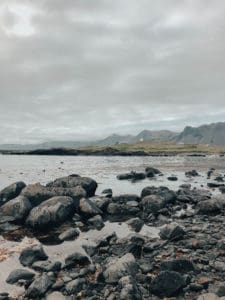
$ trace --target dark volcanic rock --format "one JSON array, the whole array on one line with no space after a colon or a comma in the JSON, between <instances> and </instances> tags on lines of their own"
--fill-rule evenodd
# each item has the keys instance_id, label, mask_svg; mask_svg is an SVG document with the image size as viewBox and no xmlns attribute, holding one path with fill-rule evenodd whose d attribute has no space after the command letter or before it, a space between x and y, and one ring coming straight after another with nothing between
<instances>
[{"instance_id":1,"label":"dark volcanic rock","mask_svg":"<svg viewBox=\"0 0 225 300\"><path fill-rule=\"evenodd\" d=\"M119 285L121 288L120 296L120 300L141 300L142 298L141 294L137 286L136 282L132 276L124 276L126 277L122 277L119 281Z\"/></svg>"},{"instance_id":2,"label":"dark volcanic rock","mask_svg":"<svg viewBox=\"0 0 225 300\"><path fill-rule=\"evenodd\" d=\"M44 251L42 245L35 245L30 247L29 247L23 250L20 255L19 259L20 263L24 266L30 266L36 261L43 260L47 260L48 258L48 257Z\"/></svg>"},{"instance_id":3,"label":"dark volcanic rock","mask_svg":"<svg viewBox=\"0 0 225 300\"><path fill-rule=\"evenodd\" d=\"M177 176L170 176L166 178L170 181L177 181L178 180Z\"/></svg>"},{"instance_id":4,"label":"dark volcanic rock","mask_svg":"<svg viewBox=\"0 0 225 300\"><path fill-rule=\"evenodd\" d=\"M158 187L150 186L148 187L146 187L142 190L141 195L142 198L149 195L156 195L161 196L162 199L165 200L165 203L174 203L174 202L176 199L176 193L168 188L163 186Z\"/></svg>"},{"instance_id":5,"label":"dark volcanic rock","mask_svg":"<svg viewBox=\"0 0 225 300\"><path fill-rule=\"evenodd\" d=\"M199 176L198 172L196 170L193 170L185 172L185 175L188 177L194 177Z\"/></svg>"},{"instance_id":6,"label":"dark volcanic rock","mask_svg":"<svg viewBox=\"0 0 225 300\"><path fill-rule=\"evenodd\" d=\"M78 229L74 228L70 228L68 229L59 235L59 239L63 241L73 240L79 236L79 234L80 234Z\"/></svg>"},{"instance_id":7,"label":"dark volcanic rock","mask_svg":"<svg viewBox=\"0 0 225 300\"><path fill-rule=\"evenodd\" d=\"M183 238L185 234L185 230L182 227L175 223L170 223L172 224L167 225L161 229L159 234L160 236L163 240L173 240L173 241L182 239Z\"/></svg>"},{"instance_id":8,"label":"dark volcanic rock","mask_svg":"<svg viewBox=\"0 0 225 300\"><path fill-rule=\"evenodd\" d=\"M46 228L52 225L58 225L67 220L70 219L75 212L75 208L73 199L70 197L62 196L58 196L60 197L54 197L47 200L43 202L38 206L32 209L30 212L26 221L26 224L32 227L40 228Z\"/></svg>"},{"instance_id":9,"label":"dark volcanic rock","mask_svg":"<svg viewBox=\"0 0 225 300\"><path fill-rule=\"evenodd\" d=\"M139 218L133 218L127 221L128 226L129 226L137 232L139 232L142 228L144 224L144 221Z\"/></svg>"},{"instance_id":10,"label":"dark volcanic rock","mask_svg":"<svg viewBox=\"0 0 225 300\"><path fill-rule=\"evenodd\" d=\"M125 255L118 259L117 257L113 259L106 265L106 269L103 274L106 282L109 283L117 283L120 278L127 275L133 275L136 273L137 269L137 264L134 257L131 253L129 253Z\"/></svg>"},{"instance_id":11,"label":"dark volcanic rock","mask_svg":"<svg viewBox=\"0 0 225 300\"><path fill-rule=\"evenodd\" d=\"M182 258L179 259L177 259L165 261L162 262L160 268L163 271L174 271L180 273L184 273L184 274L195 270L193 263L188 259Z\"/></svg>"},{"instance_id":12,"label":"dark volcanic rock","mask_svg":"<svg viewBox=\"0 0 225 300\"><path fill-rule=\"evenodd\" d=\"M40 185L42 184L36 183L38 184L31 184L26 187L22 192L21 194L27 198L28 198L33 207L38 205L42 203L44 201L56 196L67 196L73 198L74 202L74 203L77 207L79 205L79 201L81 198L86 196L86 192L85 191L81 186L77 186L72 188L52 187L47 187Z\"/></svg>"},{"instance_id":13,"label":"dark volcanic rock","mask_svg":"<svg viewBox=\"0 0 225 300\"><path fill-rule=\"evenodd\" d=\"M6 216L11 216L17 221L21 221L25 219L29 213L32 208L32 207L29 200L25 197L23 196L19 196L14 199L8 201L7 203L0 207L0 214L2 214Z\"/></svg>"},{"instance_id":14,"label":"dark volcanic rock","mask_svg":"<svg viewBox=\"0 0 225 300\"><path fill-rule=\"evenodd\" d=\"M25 188L26 184L24 182L20 181L18 182L16 182L8 186L2 190L0 192L0 206L1 206L10 200L17 197L24 188Z\"/></svg>"},{"instance_id":15,"label":"dark volcanic rock","mask_svg":"<svg viewBox=\"0 0 225 300\"><path fill-rule=\"evenodd\" d=\"M37 261L32 264L32 268L35 270L45 272L55 272L60 271L61 267L61 262L57 261L53 262L49 261Z\"/></svg>"},{"instance_id":16,"label":"dark volcanic rock","mask_svg":"<svg viewBox=\"0 0 225 300\"><path fill-rule=\"evenodd\" d=\"M80 214L85 215L83 216L89 217L94 216L99 214L103 214L103 213L97 206L94 202L89 199L83 198L80 201L79 206L79 210Z\"/></svg>"},{"instance_id":17,"label":"dark volcanic rock","mask_svg":"<svg viewBox=\"0 0 225 300\"><path fill-rule=\"evenodd\" d=\"M47 187L54 187L69 188L73 188L77 186L81 186L87 193L88 196L91 197L95 195L95 192L97 188L97 182L94 180L90 178L86 177L81 177L78 175L70 175L70 176L59 178L54 181L47 184Z\"/></svg>"},{"instance_id":18,"label":"dark volcanic rock","mask_svg":"<svg viewBox=\"0 0 225 300\"><path fill-rule=\"evenodd\" d=\"M213 188L217 188L225 186L225 185L221 183L209 182L207 184L208 187Z\"/></svg>"},{"instance_id":19,"label":"dark volcanic rock","mask_svg":"<svg viewBox=\"0 0 225 300\"><path fill-rule=\"evenodd\" d=\"M15 269L17 270L13 270L9 275L6 280L6 282L10 284L14 284L18 282L18 281L22 279L23 280L32 280L35 274L34 273L29 271L30 270L22 269Z\"/></svg>"},{"instance_id":20,"label":"dark volcanic rock","mask_svg":"<svg viewBox=\"0 0 225 300\"><path fill-rule=\"evenodd\" d=\"M213 214L217 214L221 212L221 211L225 206L225 199L224 195L220 195L208 200L202 201L198 203L197 208L199 214L204 214L208 215Z\"/></svg>"},{"instance_id":21,"label":"dark volcanic rock","mask_svg":"<svg viewBox=\"0 0 225 300\"><path fill-rule=\"evenodd\" d=\"M140 197L138 195L134 194L121 194L123 195L116 196L115 195L112 199L113 202L123 204L128 202L133 201L139 202L140 201Z\"/></svg>"},{"instance_id":22,"label":"dark volcanic rock","mask_svg":"<svg viewBox=\"0 0 225 300\"><path fill-rule=\"evenodd\" d=\"M78 264L81 265L85 265L83 266L90 264L90 261L87 255L79 252L73 252L75 253L71 254L65 258L65 266L66 268L70 267L74 267Z\"/></svg>"},{"instance_id":23,"label":"dark volcanic rock","mask_svg":"<svg viewBox=\"0 0 225 300\"><path fill-rule=\"evenodd\" d=\"M164 200L163 200L161 196L157 195L150 195L148 196L147 196L142 199L140 204L144 212L148 213L152 213L157 214L166 204Z\"/></svg>"},{"instance_id":24,"label":"dark volcanic rock","mask_svg":"<svg viewBox=\"0 0 225 300\"><path fill-rule=\"evenodd\" d=\"M146 177L145 173L139 173L135 172L131 171L133 172L118 175L117 178L119 180L142 180L146 178Z\"/></svg>"},{"instance_id":25,"label":"dark volcanic rock","mask_svg":"<svg viewBox=\"0 0 225 300\"><path fill-rule=\"evenodd\" d=\"M162 174L161 171L153 167L146 167L145 171L146 173L146 177L154 177L156 175Z\"/></svg>"},{"instance_id":26,"label":"dark volcanic rock","mask_svg":"<svg viewBox=\"0 0 225 300\"><path fill-rule=\"evenodd\" d=\"M51 287L54 284L55 280L51 277L45 274L42 274L41 276L34 280L32 284L29 287L26 293L26 296L30 299L34 299L32 298L39 299L40 299L40 297L45 295L45 294Z\"/></svg>"},{"instance_id":27,"label":"dark volcanic rock","mask_svg":"<svg viewBox=\"0 0 225 300\"><path fill-rule=\"evenodd\" d=\"M178 294L186 284L184 279L179 273L172 271L161 271L153 280L150 288L153 293L158 296L163 297L170 297L178 295Z\"/></svg>"},{"instance_id":28,"label":"dark volcanic rock","mask_svg":"<svg viewBox=\"0 0 225 300\"><path fill-rule=\"evenodd\" d=\"M78 278L76 279L71 281L67 284L65 288L67 292L69 295L74 294L76 294L85 288L86 280L83 278Z\"/></svg>"}]
</instances>

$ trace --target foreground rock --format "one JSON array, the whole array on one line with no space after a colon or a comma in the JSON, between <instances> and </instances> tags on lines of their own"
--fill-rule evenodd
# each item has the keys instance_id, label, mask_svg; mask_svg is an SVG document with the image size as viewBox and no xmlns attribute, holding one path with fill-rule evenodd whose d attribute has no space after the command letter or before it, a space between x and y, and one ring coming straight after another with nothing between
<instances>
[{"instance_id":1,"label":"foreground rock","mask_svg":"<svg viewBox=\"0 0 225 300\"><path fill-rule=\"evenodd\" d=\"M40 245L36 245L29 247L23 250L20 255L19 259L20 263L24 266L30 266L36 261L43 260L47 260L48 258L48 257L44 251L43 247Z\"/></svg>"},{"instance_id":2,"label":"foreground rock","mask_svg":"<svg viewBox=\"0 0 225 300\"><path fill-rule=\"evenodd\" d=\"M16 182L3 189L4 190L0 191L0 206L1 206L10 200L17 197L24 188L25 188L26 184L24 182L20 181Z\"/></svg>"},{"instance_id":3,"label":"foreground rock","mask_svg":"<svg viewBox=\"0 0 225 300\"><path fill-rule=\"evenodd\" d=\"M204 214L208 215L213 214L219 214L225 207L225 197L224 195L220 195L220 196L213 197L213 198L208 200L202 201L198 203L197 208L199 214Z\"/></svg>"},{"instance_id":4,"label":"foreground rock","mask_svg":"<svg viewBox=\"0 0 225 300\"><path fill-rule=\"evenodd\" d=\"M170 297L178 295L179 292L184 288L186 284L184 279L179 273L171 271L164 271L159 273L153 280L151 284L151 291L156 295L162 297Z\"/></svg>"},{"instance_id":5,"label":"foreground rock","mask_svg":"<svg viewBox=\"0 0 225 300\"><path fill-rule=\"evenodd\" d=\"M14 284L18 282L20 280L32 280L35 275L34 273L29 271L30 270L22 269L15 269L17 270L13 270L9 275L6 280L6 282L10 284Z\"/></svg>"},{"instance_id":6,"label":"foreground rock","mask_svg":"<svg viewBox=\"0 0 225 300\"><path fill-rule=\"evenodd\" d=\"M75 207L73 199L70 197L62 196L58 196L60 197L56 197L50 198L51 199L45 201L38 206L32 209L26 221L26 224L32 227L38 228L40 229L45 228L45 229L49 227L49 226L53 226L58 225L67 220L71 218L75 212Z\"/></svg>"},{"instance_id":7,"label":"foreground rock","mask_svg":"<svg viewBox=\"0 0 225 300\"><path fill-rule=\"evenodd\" d=\"M117 258L113 259L106 265L106 269L103 275L104 275L105 281L108 283L117 283L120 278L127 275L135 275L135 274L137 270L137 265L134 257L132 254L128 253L119 259Z\"/></svg>"},{"instance_id":8,"label":"foreground rock","mask_svg":"<svg viewBox=\"0 0 225 300\"><path fill-rule=\"evenodd\" d=\"M55 279L54 278L47 275L48 274L44 274L42 275L33 281L33 282L29 287L26 293L26 296L30 299L40 299L41 296L46 295L44 294L48 291L55 281Z\"/></svg>"},{"instance_id":9,"label":"foreground rock","mask_svg":"<svg viewBox=\"0 0 225 300\"><path fill-rule=\"evenodd\" d=\"M97 188L97 182L94 180L90 178L86 177L81 177L78 175L70 175L70 176L59 178L54 181L47 184L47 187L52 187L69 188L73 188L77 186L81 186L87 193L87 196L91 197L95 195L95 192Z\"/></svg>"},{"instance_id":10,"label":"foreground rock","mask_svg":"<svg viewBox=\"0 0 225 300\"><path fill-rule=\"evenodd\" d=\"M22 196L18 196L17 198L10 200L7 203L0 207L0 214L13 217L16 221L24 221L27 216L32 208L32 207L29 200L26 197Z\"/></svg>"},{"instance_id":11,"label":"foreground rock","mask_svg":"<svg viewBox=\"0 0 225 300\"><path fill-rule=\"evenodd\" d=\"M72 198L77 206L78 206L80 198L86 197L86 191L80 186L76 186L71 188L57 187L46 187L38 183L36 184L31 184L24 188L21 194L29 200L33 208L34 207L38 205L39 205L44 201L56 196L67 196Z\"/></svg>"}]
</instances>

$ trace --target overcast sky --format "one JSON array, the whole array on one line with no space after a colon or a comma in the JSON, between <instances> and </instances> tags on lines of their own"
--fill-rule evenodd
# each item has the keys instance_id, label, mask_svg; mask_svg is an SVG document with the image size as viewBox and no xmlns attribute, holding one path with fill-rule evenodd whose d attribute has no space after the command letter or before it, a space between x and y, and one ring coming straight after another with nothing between
<instances>
[{"instance_id":1,"label":"overcast sky","mask_svg":"<svg viewBox=\"0 0 225 300\"><path fill-rule=\"evenodd\" d=\"M143 129L169 129L178 131L188 124L193 125L225 120L225 1L220 0L85 0L0 0L0 143L30 143L51 140L74 140L99 138L112 133L136 133Z\"/></svg>"}]
</instances>

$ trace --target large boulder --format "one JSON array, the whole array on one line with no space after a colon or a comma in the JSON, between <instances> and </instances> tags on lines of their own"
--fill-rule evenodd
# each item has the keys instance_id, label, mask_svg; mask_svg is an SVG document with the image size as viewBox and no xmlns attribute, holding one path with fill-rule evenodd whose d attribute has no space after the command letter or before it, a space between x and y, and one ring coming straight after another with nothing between
<instances>
[{"instance_id":1,"label":"large boulder","mask_svg":"<svg viewBox=\"0 0 225 300\"><path fill-rule=\"evenodd\" d=\"M204 214L208 215L213 214L219 214L225 207L225 196L223 195L218 195L220 196L216 196L211 199L199 202L197 206L197 210L199 214Z\"/></svg>"},{"instance_id":2,"label":"large boulder","mask_svg":"<svg viewBox=\"0 0 225 300\"><path fill-rule=\"evenodd\" d=\"M25 219L29 213L32 208L32 207L29 200L25 197L23 196L19 196L14 199L8 201L7 203L0 207L0 213L6 216L11 216L17 221L21 221Z\"/></svg>"},{"instance_id":3,"label":"large boulder","mask_svg":"<svg viewBox=\"0 0 225 300\"><path fill-rule=\"evenodd\" d=\"M103 213L97 206L94 202L89 199L83 198L80 201L79 206L79 210L80 214L84 215L86 217L91 217L96 215L103 214Z\"/></svg>"},{"instance_id":4,"label":"large boulder","mask_svg":"<svg viewBox=\"0 0 225 300\"><path fill-rule=\"evenodd\" d=\"M39 299L44 299L39 297L46 295L45 294L51 287L54 284L55 280L54 278L49 276L46 274L42 274L41 276L35 279L26 292L26 297L27 295L28 299L34 299L32 298Z\"/></svg>"},{"instance_id":5,"label":"large boulder","mask_svg":"<svg viewBox=\"0 0 225 300\"><path fill-rule=\"evenodd\" d=\"M19 257L19 259L20 263L24 266L31 266L34 262L42 260L47 260L48 258L48 257L44 251L42 245L33 245L33 246L26 248L22 251Z\"/></svg>"},{"instance_id":6,"label":"large boulder","mask_svg":"<svg viewBox=\"0 0 225 300\"><path fill-rule=\"evenodd\" d=\"M161 263L160 268L163 271L174 271L180 273L184 273L184 274L195 270L193 263L189 259L185 258L180 258L176 259L164 261Z\"/></svg>"},{"instance_id":7,"label":"large boulder","mask_svg":"<svg viewBox=\"0 0 225 300\"><path fill-rule=\"evenodd\" d=\"M103 275L105 279L106 283L117 283L119 280L121 278L128 275L134 275L137 271L137 265L136 261L134 257L131 253L127 253L127 254L118 259L119 258L115 258L111 260L107 265L106 263L106 268L103 274Z\"/></svg>"},{"instance_id":8,"label":"large boulder","mask_svg":"<svg viewBox=\"0 0 225 300\"><path fill-rule=\"evenodd\" d=\"M119 286L121 287L120 298L118 299L123 300L141 300L142 298L141 294L137 286L136 280L131 276L123 276L119 281Z\"/></svg>"},{"instance_id":9,"label":"large boulder","mask_svg":"<svg viewBox=\"0 0 225 300\"><path fill-rule=\"evenodd\" d=\"M120 180L132 180L134 181L138 180L142 180L146 178L146 177L145 173L141 173L135 172L131 171L133 172L121 174L117 175L117 179Z\"/></svg>"},{"instance_id":10,"label":"large boulder","mask_svg":"<svg viewBox=\"0 0 225 300\"><path fill-rule=\"evenodd\" d=\"M65 258L65 266L66 268L71 267L75 267L77 265L83 265L83 266L87 265L91 263L89 257L84 253L79 252L75 252L69 255Z\"/></svg>"},{"instance_id":11,"label":"large boulder","mask_svg":"<svg viewBox=\"0 0 225 300\"><path fill-rule=\"evenodd\" d=\"M82 290L85 289L86 280L83 278L78 278L74 280L73 280L66 284L65 288L67 292L70 296L72 294L76 294L78 293Z\"/></svg>"},{"instance_id":12,"label":"large boulder","mask_svg":"<svg viewBox=\"0 0 225 300\"><path fill-rule=\"evenodd\" d=\"M122 204L133 201L139 202L140 201L140 197L138 195L134 194L122 194L118 196L114 196L112 199L113 202Z\"/></svg>"},{"instance_id":13,"label":"large boulder","mask_svg":"<svg viewBox=\"0 0 225 300\"><path fill-rule=\"evenodd\" d=\"M166 240L171 240L175 241L183 239L184 235L186 234L185 229L176 223L172 223L165 226L161 229L159 234L161 238L161 239Z\"/></svg>"},{"instance_id":14,"label":"large boulder","mask_svg":"<svg viewBox=\"0 0 225 300\"><path fill-rule=\"evenodd\" d=\"M146 196L142 199L140 204L144 212L149 213L157 214L161 209L165 207L166 204L164 200L161 196L157 195L148 195L150 196Z\"/></svg>"},{"instance_id":15,"label":"large boulder","mask_svg":"<svg viewBox=\"0 0 225 300\"><path fill-rule=\"evenodd\" d=\"M75 207L73 199L70 197L62 196L58 196L60 197L54 197L47 200L43 202L38 206L33 208L30 212L26 221L26 224L29 226L39 228L45 228L53 225L58 225L71 218L72 216L75 212Z\"/></svg>"},{"instance_id":16,"label":"large boulder","mask_svg":"<svg viewBox=\"0 0 225 300\"><path fill-rule=\"evenodd\" d=\"M174 202L176 199L176 193L168 188L163 186L158 187L150 186L148 187L146 187L142 190L141 195L142 198L146 196L152 195L156 195L161 197L165 202L166 203L174 203Z\"/></svg>"},{"instance_id":17,"label":"large boulder","mask_svg":"<svg viewBox=\"0 0 225 300\"><path fill-rule=\"evenodd\" d=\"M28 281L32 280L35 275L34 273L29 271L30 270L22 269L15 269L17 270L13 270L9 275L6 280L6 282L10 284L14 284L18 282L20 280L28 280Z\"/></svg>"},{"instance_id":18,"label":"large boulder","mask_svg":"<svg viewBox=\"0 0 225 300\"><path fill-rule=\"evenodd\" d=\"M57 196L67 196L73 198L74 202L77 207L79 205L79 201L82 197L86 197L86 193L84 189L80 186L72 187L73 188L53 187L46 187L42 185L39 183L35 184L31 184L29 185L22 191L22 195L29 199L30 202L33 207L38 205L42 203L44 201L50 198Z\"/></svg>"},{"instance_id":19,"label":"large boulder","mask_svg":"<svg viewBox=\"0 0 225 300\"><path fill-rule=\"evenodd\" d=\"M59 178L54 181L47 184L47 187L54 187L73 188L77 186L81 186L87 193L88 196L91 197L95 195L95 192L97 188L97 182L94 180L90 178L86 177L81 177L78 175L70 175L70 176Z\"/></svg>"},{"instance_id":20,"label":"large boulder","mask_svg":"<svg viewBox=\"0 0 225 300\"><path fill-rule=\"evenodd\" d=\"M2 190L0 192L0 206L1 206L10 200L17 197L25 187L27 185L24 182L20 181L18 181L8 186Z\"/></svg>"},{"instance_id":21,"label":"large boulder","mask_svg":"<svg viewBox=\"0 0 225 300\"><path fill-rule=\"evenodd\" d=\"M152 293L160 297L168 297L177 296L180 291L184 288L186 284L184 279L179 273L172 271L163 271L158 274L153 280L150 287Z\"/></svg>"}]
</instances>

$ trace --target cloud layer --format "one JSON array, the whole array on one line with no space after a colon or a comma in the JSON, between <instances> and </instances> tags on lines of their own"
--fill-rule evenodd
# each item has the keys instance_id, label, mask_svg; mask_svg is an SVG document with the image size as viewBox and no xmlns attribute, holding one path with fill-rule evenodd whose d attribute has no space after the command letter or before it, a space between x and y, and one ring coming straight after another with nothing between
<instances>
[{"instance_id":1,"label":"cloud layer","mask_svg":"<svg viewBox=\"0 0 225 300\"><path fill-rule=\"evenodd\" d=\"M41 0L37 1L21 0L1 0L0 7L0 123L1 143L16 142L37 142L49 140L58 140L98 138L113 132L134 133L142 129L155 129L168 128L178 131L188 124L196 125L207 122L224 120L225 114L225 71L225 17L225 2L220 0L211 1L207 0L160 0L156 1L142 0L93 0L89 1L79 0Z\"/></svg>"}]
</instances>

